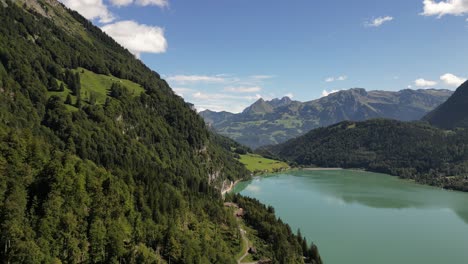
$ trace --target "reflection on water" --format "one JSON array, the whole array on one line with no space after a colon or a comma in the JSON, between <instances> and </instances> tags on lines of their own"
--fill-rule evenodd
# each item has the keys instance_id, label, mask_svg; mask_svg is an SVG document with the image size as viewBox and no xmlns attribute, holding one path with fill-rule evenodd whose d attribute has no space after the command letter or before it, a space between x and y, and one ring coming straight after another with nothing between
<instances>
[{"instance_id":1,"label":"reflection on water","mask_svg":"<svg viewBox=\"0 0 468 264\"><path fill-rule=\"evenodd\" d=\"M266 176L262 178L257 177L250 181L241 183L236 187L235 192L241 192L245 189L252 192L259 192L261 187L261 181L268 178L278 178L288 176L292 176L300 178L305 178L312 181L300 182L304 187L323 194L329 202L336 204L351 204L355 203L374 208L387 208L392 209L415 208L449 209L456 213L460 218L468 224L468 193L449 191L429 186L421 185L407 180L403 180L389 175L349 170L337 170L335 171L292 171L287 174L279 174Z\"/></svg>"},{"instance_id":2,"label":"reflection on water","mask_svg":"<svg viewBox=\"0 0 468 264\"><path fill-rule=\"evenodd\" d=\"M392 263L396 259L401 263L468 263L468 193L448 191L403 180L387 175L345 170L335 171L296 171L259 178L239 184L234 191L256 198L265 203L274 206L280 217L295 228L300 228L310 241L316 242L328 263ZM356 255L358 251L360 261L351 261L346 256Z\"/></svg>"}]
</instances>

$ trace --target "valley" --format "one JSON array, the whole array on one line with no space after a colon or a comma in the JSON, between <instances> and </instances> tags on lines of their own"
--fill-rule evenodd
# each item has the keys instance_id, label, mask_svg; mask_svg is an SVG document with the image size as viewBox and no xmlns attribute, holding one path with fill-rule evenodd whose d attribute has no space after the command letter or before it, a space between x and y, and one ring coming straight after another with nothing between
<instances>
[{"instance_id":1,"label":"valley","mask_svg":"<svg viewBox=\"0 0 468 264\"><path fill-rule=\"evenodd\" d=\"M456 24L468 16L468 1L392 1L379 3L378 8L343 0L315 2L249 1L97 0L0 0L0 263L9 263L230 264L359 264L468 263L468 80L463 74L467 39ZM402 10L398 15L373 16L375 12Z\"/></svg>"}]
</instances>

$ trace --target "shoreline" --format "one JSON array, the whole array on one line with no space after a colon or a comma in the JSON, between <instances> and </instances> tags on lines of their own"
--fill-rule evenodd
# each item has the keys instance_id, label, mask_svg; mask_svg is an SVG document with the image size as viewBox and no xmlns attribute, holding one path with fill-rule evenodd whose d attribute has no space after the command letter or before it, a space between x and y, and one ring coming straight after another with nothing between
<instances>
[{"instance_id":1,"label":"shoreline","mask_svg":"<svg viewBox=\"0 0 468 264\"><path fill-rule=\"evenodd\" d=\"M221 194L224 198L225 194L226 194L230 192L241 182L247 181L252 179L255 177L263 177L269 174L273 174L278 173L290 171L302 170L307 171L329 171L348 170L352 170L354 169L334 168L324 168L320 167L308 168L288 167L290 168L277 172L264 172L257 174L253 174L252 172L251 177L253 178L247 179L241 179L237 180L234 182L231 181L229 187L225 188L223 187L221 191ZM358 171L362 170L356 169L354 170Z\"/></svg>"},{"instance_id":2,"label":"shoreline","mask_svg":"<svg viewBox=\"0 0 468 264\"><path fill-rule=\"evenodd\" d=\"M242 181L243 180L235 180L237 181L233 182L231 180L230 185L229 187L225 189L223 188L221 191L221 195L224 196L225 194L230 192L238 183Z\"/></svg>"},{"instance_id":3,"label":"shoreline","mask_svg":"<svg viewBox=\"0 0 468 264\"><path fill-rule=\"evenodd\" d=\"M300 168L300 170L311 171L329 171L342 170L346 170L343 168L328 168L316 167L314 168Z\"/></svg>"}]
</instances>

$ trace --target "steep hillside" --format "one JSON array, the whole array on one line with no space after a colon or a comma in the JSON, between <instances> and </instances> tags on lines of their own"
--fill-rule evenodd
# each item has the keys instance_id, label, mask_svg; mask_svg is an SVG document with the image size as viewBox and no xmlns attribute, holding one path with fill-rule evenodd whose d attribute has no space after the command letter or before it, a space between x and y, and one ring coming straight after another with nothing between
<instances>
[{"instance_id":1,"label":"steep hillside","mask_svg":"<svg viewBox=\"0 0 468 264\"><path fill-rule=\"evenodd\" d=\"M303 134L315 128L326 126L346 120L360 121L372 118L388 118L405 121L418 120L445 101L452 93L451 91L430 89L426 90L403 90L398 92L378 91L367 91L363 89L351 89L331 94L325 97L309 102L298 102L286 97L269 101L259 100L239 114L218 113L205 111L200 113L207 123L211 125L214 130L243 144L253 148L261 146L280 143Z\"/></svg>"},{"instance_id":2,"label":"steep hillside","mask_svg":"<svg viewBox=\"0 0 468 264\"><path fill-rule=\"evenodd\" d=\"M167 83L126 50L77 13L68 10L55 0L38 1L0 1L0 134L0 260L7 263L236 263L234 256L241 250L240 234L236 221L231 213L223 208L220 191L224 181L233 181L249 175L244 166L234 159L233 154L221 146L194 110L171 90ZM271 246L282 250L268 252L269 258L278 262L303 263L308 250L303 250L298 237L287 231L289 227L273 217L269 227L283 231L271 232L273 240L267 241Z\"/></svg>"},{"instance_id":3,"label":"steep hillside","mask_svg":"<svg viewBox=\"0 0 468 264\"><path fill-rule=\"evenodd\" d=\"M448 132L432 127L426 123L418 122L405 122L379 119L360 122L345 121L329 127L316 129L302 136L279 145L266 147L259 150L260 153L281 158L303 166L335 167L350 168L361 168L376 172L386 173L399 176L403 178L413 179L419 182L456 190L468 191L468 131Z\"/></svg>"},{"instance_id":4,"label":"steep hillside","mask_svg":"<svg viewBox=\"0 0 468 264\"><path fill-rule=\"evenodd\" d=\"M427 121L433 125L445 129L464 128L468 128L468 81L459 87L453 95L448 100L426 116L423 119Z\"/></svg>"}]
</instances>

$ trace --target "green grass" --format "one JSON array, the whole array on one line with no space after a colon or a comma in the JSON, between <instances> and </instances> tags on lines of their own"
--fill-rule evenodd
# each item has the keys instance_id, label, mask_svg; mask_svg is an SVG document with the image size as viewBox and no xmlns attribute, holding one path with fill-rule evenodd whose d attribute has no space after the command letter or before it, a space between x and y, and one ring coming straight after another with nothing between
<instances>
[{"instance_id":1,"label":"green grass","mask_svg":"<svg viewBox=\"0 0 468 264\"><path fill-rule=\"evenodd\" d=\"M248 170L255 173L256 172L264 172L269 173L284 169L288 169L290 167L284 162L279 161L265 158L261 156L253 154L247 154L245 155L240 155L240 162L244 164Z\"/></svg>"},{"instance_id":2,"label":"green grass","mask_svg":"<svg viewBox=\"0 0 468 264\"><path fill-rule=\"evenodd\" d=\"M110 88L113 83L118 83L122 85L128 89L134 96L140 95L144 90L140 85L131 81L123 79L118 78L111 75L107 75L97 74L88 70L81 68L77 68L79 69L73 71L80 73L81 87L81 96L84 101L88 100L92 93L95 93L97 100L97 104L104 104L107 97Z\"/></svg>"},{"instance_id":3,"label":"green grass","mask_svg":"<svg viewBox=\"0 0 468 264\"><path fill-rule=\"evenodd\" d=\"M107 75L97 74L86 69L82 68L78 68L73 72L78 72L80 75L81 87L81 97L83 103L89 103L89 99L92 93L96 96L96 104L104 104L108 95L110 88L113 83L118 83L122 85L128 89L133 96L137 96L144 92L144 89L138 84L128 80L115 77L111 75ZM70 90L69 90L65 84L65 91L61 92L49 91L48 94L50 96L59 96L64 102L68 94L70 94L72 98L72 102L76 104L76 96L73 96ZM74 111L78 110L75 106L67 105L67 110ZM59 86L63 82L58 81Z\"/></svg>"}]
</instances>

